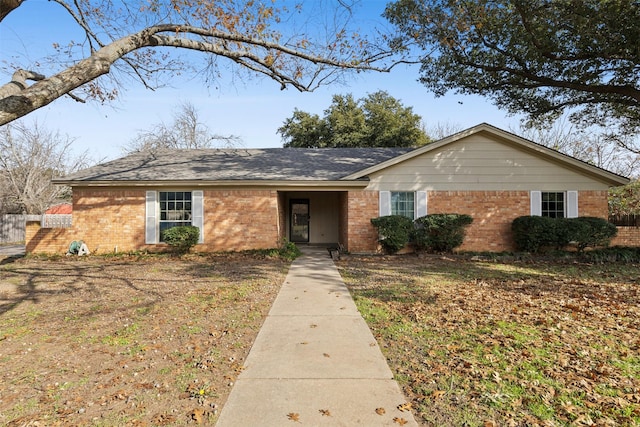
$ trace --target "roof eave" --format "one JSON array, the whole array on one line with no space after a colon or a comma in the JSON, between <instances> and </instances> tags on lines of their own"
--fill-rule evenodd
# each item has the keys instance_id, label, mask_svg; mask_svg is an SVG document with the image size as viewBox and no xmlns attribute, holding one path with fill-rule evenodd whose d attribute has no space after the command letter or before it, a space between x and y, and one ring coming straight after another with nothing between
<instances>
[{"instance_id":1,"label":"roof eave","mask_svg":"<svg viewBox=\"0 0 640 427\"><path fill-rule=\"evenodd\" d=\"M197 180L150 180L146 181L82 180L70 180L58 179L51 181L55 184L73 187L223 187L227 188L232 187L291 188L314 188L318 189L333 188L365 188L369 183L369 179L313 180L221 180L217 181Z\"/></svg>"}]
</instances>

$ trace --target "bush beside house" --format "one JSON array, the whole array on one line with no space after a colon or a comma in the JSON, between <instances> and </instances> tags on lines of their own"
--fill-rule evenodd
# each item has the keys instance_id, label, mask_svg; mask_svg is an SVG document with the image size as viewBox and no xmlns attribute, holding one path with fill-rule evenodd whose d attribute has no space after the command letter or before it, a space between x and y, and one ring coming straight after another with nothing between
<instances>
[{"instance_id":1,"label":"bush beside house","mask_svg":"<svg viewBox=\"0 0 640 427\"><path fill-rule=\"evenodd\" d=\"M463 243L465 235L465 227L471 224L473 220L471 216L464 214L443 213L441 214L431 214L418 218L414 221L404 216L398 215L391 215L374 218L370 221L377 229L380 237L379 242L387 253L396 253L406 246L409 242L413 242L417 250L433 252L451 252Z\"/></svg>"},{"instance_id":2,"label":"bush beside house","mask_svg":"<svg viewBox=\"0 0 640 427\"><path fill-rule=\"evenodd\" d=\"M617 233L617 227L603 218L589 217L567 218L553 218L537 216L522 216L515 219L512 223L512 228L516 249L521 251L537 253L549 248L560 249L574 243L579 252L588 247L608 246Z\"/></svg>"}]
</instances>

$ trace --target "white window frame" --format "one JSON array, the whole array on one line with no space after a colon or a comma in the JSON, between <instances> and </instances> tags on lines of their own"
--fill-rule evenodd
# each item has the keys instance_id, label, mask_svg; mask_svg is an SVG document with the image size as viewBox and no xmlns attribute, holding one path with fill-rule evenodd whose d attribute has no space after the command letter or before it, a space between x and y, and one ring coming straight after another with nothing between
<instances>
[{"instance_id":1,"label":"white window frame","mask_svg":"<svg viewBox=\"0 0 640 427\"><path fill-rule=\"evenodd\" d=\"M569 218L574 218L579 216L578 201L578 191L573 190L565 191L544 191L536 190L530 192L530 214L533 216L542 216L542 193L548 192L559 193L564 193L564 217Z\"/></svg>"},{"instance_id":2,"label":"white window frame","mask_svg":"<svg viewBox=\"0 0 640 427\"><path fill-rule=\"evenodd\" d=\"M145 219L145 244L156 244L160 243L160 233L159 229L160 221L160 209L159 192L170 192L174 191L181 192L191 192L191 225L199 228L199 238L198 243L204 243L204 229L203 225L204 209L203 190L183 190L163 189L161 190L151 190L146 192L146 197L145 208L146 212Z\"/></svg>"},{"instance_id":3,"label":"white window frame","mask_svg":"<svg viewBox=\"0 0 640 427\"><path fill-rule=\"evenodd\" d=\"M427 215L428 211L427 191L414 191L414 216L413 220ZM387 216L392 214L391 197L392 191L379 191L379 216ZM405 191L397 191L401 193Z\"/></svg>"}]
</instances>

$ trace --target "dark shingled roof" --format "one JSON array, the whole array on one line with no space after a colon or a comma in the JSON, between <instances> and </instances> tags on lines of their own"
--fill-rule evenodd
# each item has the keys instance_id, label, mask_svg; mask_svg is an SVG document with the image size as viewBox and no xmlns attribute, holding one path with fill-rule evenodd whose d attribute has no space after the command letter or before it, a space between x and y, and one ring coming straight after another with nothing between
<instances>
[{"instance_id":1,"label":"dark shingled roof","mask_svg":"<svg viewBox=\"0 0 640 427\"><path fill-rule=\"evenodd\" d=\"M413 150L409 148L336 148L316 149L294 148L267 148L265 149L224 149L168 150L134 154L80 171L57 180L57 182L102 181L116 182L145 181L275 181L334 181Z\"/></svg>"}]
</instances>

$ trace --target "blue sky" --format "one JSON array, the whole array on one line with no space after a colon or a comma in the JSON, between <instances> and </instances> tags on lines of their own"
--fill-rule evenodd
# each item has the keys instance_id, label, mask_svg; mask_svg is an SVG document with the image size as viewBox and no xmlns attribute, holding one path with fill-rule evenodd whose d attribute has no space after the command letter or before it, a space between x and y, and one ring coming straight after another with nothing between
<instances>
[{"instance_id":1,"label":"blue sky","mask_svg":"<svg viewBox=\"0 0 640 427\"><path fill-rule=\"evenodd\" d=\"M108 105L93 103L82 104L65 97L27 116L27 122L37 120L39 124L76 139L75 152L89 151L95 160L118 158L123 154L122 149L139 131L151 129L152 125L161 122L170 123L173 114L181 102L190 102L198 110L200 119L214 133L239 136L245 148L282 147L282 141L276 131L296 108L321 115L329 105L334 94L351 94L357 99L379 90L384 90L422 117L427 128L438 123L449 123L465 128L484 122L506 129L518 127L518 120L497 109L487 100L474 96L464 96L451 93L438 99L418 82L418 66L394 69L390 74L366 73L356 76L345 84L325 87L311 93L300 93L293 89L281 91L279 85L267 79L257 79L240 83L232 83L230 78L223 78L218 88L207 88L199 81L185 77L172 82L173 87L149 91L138 84L128 87L115 102ZM55 42L65 43L69 38L68 30L73 27L59 5L45 0L29 0L0 24L0 81L7 82L11 73L6 64L14 58L20 58L24 65L38 71L37 58ZM371 23L379 18L387 1L378 0L364 0L356 11L356 18Z\"/></svg>"}]
</instances>

